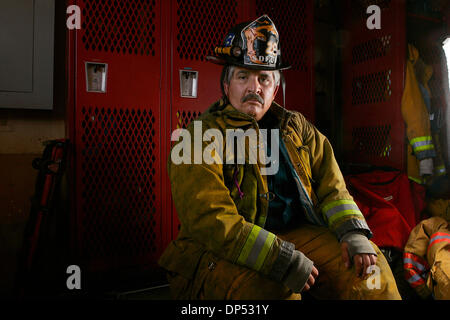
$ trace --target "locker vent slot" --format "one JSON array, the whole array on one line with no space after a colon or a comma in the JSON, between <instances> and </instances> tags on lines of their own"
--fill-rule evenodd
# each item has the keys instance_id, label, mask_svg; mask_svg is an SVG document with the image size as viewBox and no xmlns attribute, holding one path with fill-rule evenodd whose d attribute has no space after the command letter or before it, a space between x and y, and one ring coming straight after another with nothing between
<instances>
[{"instance_id":1,"label":"locker vent slot","mask_svg":"<svg viewBox=\"0 0 450 320\"><path fill-rule=\"evenodd\" d=\"M155 0L139 0L123 1L119 0L109 1L85 0L85 7L82 11L82 29L83 33L82 40L86 50L99 51L104 51L114 53L129 54L149 56L155 56L156 27L155 24L156 11L155 9L156 5Z\"/></svg>"},{"instance_id":2,"label":"locker vent slot","mask_svg":"<svg viewBox=\"0 0 450 320\"><path fill-rule=\"evenodd\" d=\"M199 111L178 111L176 112L177 122L177 128L187 128L187 127L190 123L201 115L201 112Z\"/></svg>"},{"instance_id":3,"label":"locker vent slot","mask_svg":"<svg viewBox=\"0 0 450 320\"><path fill-rule=\"evenodd\" d=\"M378 103L388 101L392 94L392 74L391 70L384 70L386 71L375 72L377 73L368 74L353 78L352 83L352 105L356 105Z\"/></svg>"},{"instance_id":4,"label":"locker vent slot","mask_svg":"<svg viewBox=\"0 0 450 320\"><path fill-rule=\"evenodd\" d=\"M374 157L385 158L390 156L392 145L391 147L390 137L391 125L382 125L380 126L363 127L353 128L352 133L353 150L358 152L363 153L367 156Z\"/></svg>"},{"instance_id":5,"label":"locker vent slot","mask_svg":"<svg viewBox=\"0 0 450 320\"><path fill-rule=\"evenodd\" d=\"M212 54L214 47L223 43L224 38L231 27L237 23L237 0L177 0L177 18L178 16L176 35L177 33L177 40L176 49L181 60L182 59L200 61L206 61L206 56Z\"/></svg>"},{"instance_id":6,"label":"locker vent slot","mask_svg":"<svg viewBox=\"0 0 450 320\"><path fill-rule=\"evenodd\" d=\"M309 16L312 12L306 0L291 1L287 7L284 1L261 0L257 0L256 3L257 16L268 14L273 21L277 28L278 33L281 35L280 40L280 47L283 60L291 64L293 70L298 70L304 72L308 71L309 62L308 47L312 42L310 38L315 30L310 30L308 26L307 20L313 18Z\"/></svg>"},{"instance_id":7,"label":"locker vent slot","mask_svg":"<svg viewBox=\"0 0 450 320\"><path fill-rule=\"evenodd\" d=\"M385 56L389 54L391 47L391 35L387 35L382 37L369 40L353 47L352 52L352 65L365 62Z\"/></svg>"},{"instance_id":8,"label":"locker vent slot","mask_svg":"<svg viewBox=\"0 0 450 320\"><path fill-rule=\"evenodd\" d=\"M82 230L82 251L86 258L106 258L111 261L124 264L123 257L145 257L158 251L156 235L160 234L155 215L157 209L155 192L156 188L155 179L157 165L156 158L158 151L155 144L155 116L151 110L119 109L112 109L93 107L82 107L82 145L80 149L81 156L82 203L81 203L83 215L80 222Z\"/></svg>"}]
</instances>

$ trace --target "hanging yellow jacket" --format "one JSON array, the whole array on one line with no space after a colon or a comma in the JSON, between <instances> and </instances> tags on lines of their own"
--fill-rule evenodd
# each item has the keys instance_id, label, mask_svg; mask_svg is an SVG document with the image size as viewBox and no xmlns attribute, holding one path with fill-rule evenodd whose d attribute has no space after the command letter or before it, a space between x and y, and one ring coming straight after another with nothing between
<instances>
[{"instance_id":1,"label":"hanging yellow jacket","mask_svg":"<svg viewBox=\"0 0 450 320\"><path fill-rule=\"evenodd\" d=\"M250 143L245 144L245 163L232 164L200 161L201 156L211 144L212 138L205 142L196 150L192 139L191 149L182 151L187 161L176 164L170 157L168 164L168 169L174 204L181 223L181 228L177 238L169 244L159 260L159 264L165 269L191 280L203 253L210 252L220 258L256 271L263 275L279 280L287 268L294 248L289 244L264 228L268 212L268 203L270 199L267 183L267 176L261 173L263 167L260 163L254 164L249 161ZM344 179L335 159L330 142L310 123L300 113L288 111L274 102L268 111L268 115L277 119L279 125L280 143L283 143L291 164L300 199L305 209L305 218L314 224L327 226L334 232L339 241L348 231L358 230L364 233L370 238L372 234L363 216L346 188ZM220 101L215 103L195 121L189 125L183 139L190 141L196 134L201 135L211 128L224 137L227 135L226 130L254 130L258 136L259 143L261 134L258 124L254 118L237 110L229 104ZM180 150L181 141L173 146L171 154ZM230 144L223 138L223 146L217 150L225 150ZM258 147L264 149L261 143ZM214 157L218 156L214 151Z\"/></svg>"},{"instance_id":2,"label":"hanging yellow jacket","mask_svg":"<svg viewBox=\"0 0 450 320\"><path fill-rule=\"evenodd\" d=\"M428 298L431 294L434 299L441 300L446 300L450 299L450 227L447 221L439 217L432 217L421 222L413 229L404 250L404 261L405 278L421 297Z\"/></svg>"},{"instance_id":3,"label":"hanging yellow jacket","mask_svg":"<svg viewBox=\"0 0 450 320\"><path fill-rule=\"evenodd\" d=\"M417 49L413 45L408 45L408 58L406 63L405 86L402 98L401 107L402 116L406 124L406 132L409 143L407 149L407 172L410 179L421 184L423 183L419 170L419 161L429 158L437 157L430 127L430 116L425 103L420 89L419 84L429 93L428 82L432 74L432 68L420 62L421 69L416 71L415 67L419 60L419 54Z\"/></svg>"}]
</instances>

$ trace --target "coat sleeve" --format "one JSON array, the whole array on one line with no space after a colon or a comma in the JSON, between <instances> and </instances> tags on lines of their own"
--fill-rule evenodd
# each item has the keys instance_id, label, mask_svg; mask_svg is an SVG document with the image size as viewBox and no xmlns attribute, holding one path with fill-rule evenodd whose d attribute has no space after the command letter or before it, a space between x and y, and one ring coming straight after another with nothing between
<instances>
[{"instance_id":1,"label":"coat sleeve","mask_svg":"<svg viewBox=\"0 0 450 320\"><path fill-rule=\"evenodd\" d=\"M362 232L370 239L372 234L363 215L346 188L344 178L336 161L332 147L328 139L315 128L310 122L305 119L303 115L298 114L297 120L297 124L303 140L303 144L308 146L310 153L311 170L313 180L315 181L315 192L319 202L317 214L320 214L328 226L336 235L339 241L348 232L357 230Z\"/></svg>"},{"instance_id":2,"label":"coat sleeve","mask_svg":"<svg viewBox=\"0 0 450 320\"><path fill-rule=\"evenodd\" d=\"M401 103L401 110L403 118L406 124L406 134L413 151L418 160L422 160L428 158L434 158L436 155L430 128L429 114L420 89L419 84L414 69L414 64L418 58L418 53L417 49L410 45L408 45L409 53L409 58L406 63L405 86Z\"/></svg>"},{"instance_id":3,"label":"coat sleeve","mask_svg":"<svg viewBox=\"0 0 450 320\"><path fill-rule=\"evenodd\" d=\"M183 137L172 149L168 164L168 170L172 191L173 201L184 232L187 235L206 249L221 258L249 268L269 276L273 273L280 274L284 273L288 266L294 247L278 238L272 233L255 224L248 222L240 215L227 187L224 181L223 166L220 162L209 164L204 161L198 161L194 163L195 158L200 159L199 150L203 153L203 149L210 143L203 142L202 147L195 151L194 140L194 130L192 124L186 132L190 132L190 137ZM178 153L180 144L185 138L189 141L191 146L184 144L183 152L190 152L189 156L185 157L187 163L177 163L172 158L172 153ZM203 132L208 129L202 120Z\"/></svg>"}]
</instances>

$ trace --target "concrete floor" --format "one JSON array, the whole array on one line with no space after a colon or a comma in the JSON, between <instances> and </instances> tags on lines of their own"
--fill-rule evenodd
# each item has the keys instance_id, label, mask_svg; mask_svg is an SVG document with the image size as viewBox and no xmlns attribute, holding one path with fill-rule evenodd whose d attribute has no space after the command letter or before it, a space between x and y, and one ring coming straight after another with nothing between
<instances>
[{"instance_id":1,"label":"concrete floor","mask_svg":"<svg viewBox=\"0 0 450 320\"><path fill-rule=\"evenodd\" d=\"M121 292L116 294L115 299L122 300L171 300L170 289L168 284L164 285L158 286L155 287L132 291L126 292Z\"/></svg>"}]
</instances>

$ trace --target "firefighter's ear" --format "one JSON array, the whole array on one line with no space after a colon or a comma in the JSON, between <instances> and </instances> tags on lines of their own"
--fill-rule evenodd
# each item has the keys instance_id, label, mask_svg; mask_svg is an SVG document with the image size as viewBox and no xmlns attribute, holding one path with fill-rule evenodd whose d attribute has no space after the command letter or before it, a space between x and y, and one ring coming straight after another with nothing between
<instances>
[{"instance_id":1,"label":"firefighter's ear","mask_svg":"<svg viewBox=\"0 0 450 320\"><path fill-rule=\"evenodd\" d=\"M277 85L274 91L273 98L275 98L277 94L278 90L280 86L281 85Z\"/></svg>"},{"instance_id":2,"label":"firefighter's ear","mask_svg":"<svg viewBox=\"0 0 450 320\"><path fill-rule=\"evenodd\" d=\"M225 95L228 97L229 85L227 83L223 82L223 87Z\"/></svg>"}]
</instances>

